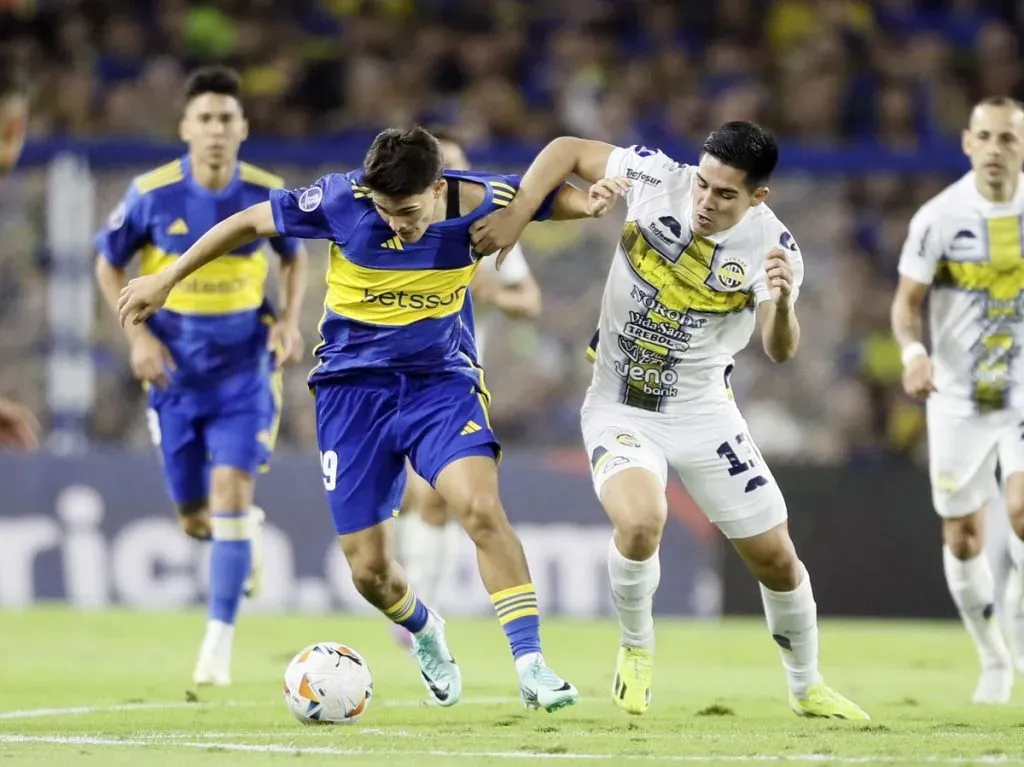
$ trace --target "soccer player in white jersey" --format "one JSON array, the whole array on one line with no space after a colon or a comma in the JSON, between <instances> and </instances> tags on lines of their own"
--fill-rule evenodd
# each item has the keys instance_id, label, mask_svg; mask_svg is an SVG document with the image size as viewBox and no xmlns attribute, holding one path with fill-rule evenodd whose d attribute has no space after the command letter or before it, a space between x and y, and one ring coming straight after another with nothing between
<instances>
[{"instance_id":1,"label":"soccer player in white jersey","mask_svg":"<svg viewBox=\"0 0 1024 767\"><path fill-rule=\"evenodd\" d=\"M622 631L612 695L617 706L632 714L644 714L650 703L654 645L653 598L660 579L659 546L667 516L666 487L668 465L678 472L695 501L728 538L760 584L770 634L779 647L788 680L790 707L800 716L869 719L863 710L825 685L819 674L816 606L809 577L788 534L786 501L753 442L728 386L734 355L746 345L759 320L764 350L773 361L782 362L795 355L800 336L794 306L803 274L803 262L794 238L764 202L779 153L774 139L751 122L729 122L706 137L697 166L680 163L656 150L637 146L625 148L573 137L556 138L533 162L512 205L476 225L473 244L483 251L513 243L544 195L573 173L589 181L626 176L627 215L603 297L593 379L582 408L582 430L592 466L595 490L615 528L608 555L608 571Z\"/></svg>"},{"instance_id":2,"label":"soccer player in white jersey","mask_svg":"<svg viewBox=\"0 0 1024 767\"><path fill-rule=\"evenodd\" d=\"M1021 249L1024 196L1021 168L1024 161L1024 110L1018 101L996 97L977 103L962 137L963 150L970 159L973 170L925 204L911 220L899 263L899 284L892 306L892 331L902 347L904 389L913 397L926 401L932 504L942 520L943 564L949 590L978 652L982 671L973 698L978 703L1008 702L1014 677L1012 657L994 615L994 582L984 551L984 507L998 497L997 463L1002 476L1010 522L1009 549L1014 564L1006 590L1007 621L1018 668L1024 671L1024 369L1020 353L1024 339L1024 260ZM929 292L931 354L924 344L922 316L924 301Z\"/></svg>"},{"instance_id":3,"label":"soccer player in white jersey","mask_svg":"<svg viewBox=\"0 0 1024 767\"><path fill-rule=\"evenodd\" d=\"M407 466L408 479L398 522L399 551L408 578L424 601L429 604L438 604L442 585L449 582L455 561L453 547L461 530L440 494L426 481ZM494 258L483 259L471 286L476 316L475 334L478 357L482 362L487 326L494 317L493 308L511 317L537 319L541 310L541 293L518 243L510 251L499 271ZM454 133L438 128L431 128L431 132L441 144L446 167L455 170L469 170L471 166L459 140ZM401 644L411 647L411 635L403 627L395 625L395 637Z\"/></svg>"}]
</instances>

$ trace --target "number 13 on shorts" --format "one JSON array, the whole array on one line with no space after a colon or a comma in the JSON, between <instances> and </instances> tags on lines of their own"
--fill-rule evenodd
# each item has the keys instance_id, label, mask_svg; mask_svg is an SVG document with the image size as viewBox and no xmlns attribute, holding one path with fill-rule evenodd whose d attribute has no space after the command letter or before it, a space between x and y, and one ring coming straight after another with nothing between
<instances>
[{"instance_id":1,"label":"number 13 on shorts","mask_svg":"<svg viewBox=\"0 0 1024 767\"><path fill-rule=\"evenodd\" d=\"M746 474L745 493L750 493L761 487L769 484L761 469L764 463L763 458L750 436L747 432L741 432L731 441L722 442L717 449L717 455L728 462L728 473L731 478ZM741 460L738 451L745 460Z\"/></svg>"}]
</instances>

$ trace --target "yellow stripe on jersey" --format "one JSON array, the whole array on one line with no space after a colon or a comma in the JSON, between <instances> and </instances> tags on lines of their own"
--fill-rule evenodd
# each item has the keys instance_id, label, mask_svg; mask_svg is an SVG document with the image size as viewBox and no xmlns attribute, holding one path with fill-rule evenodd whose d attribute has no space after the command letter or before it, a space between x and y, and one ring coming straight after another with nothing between
<instances>
[{"instance_id":1,"label":"yellow stripe on jersey","mask_svg":"<svg viewBox=\"0 0 1024 767\"><path fill-rule=\"evenodd\" d=\"M732 313L754 305L754 297L749 293L741 291L719 291L708 285L715 245L710 239L694 234L693 239L676 263L672 263L644 240L638 222L630 221L623 227L621 242L629 262L640 277L658 291L657 300L669 310L681 312L691 311L717 314Z\"/></svg>"},{"instance_id":2,"label":"yellow stripe on jersey","mask_svg":"<svg viewBox=\"0 0 1024 767\"><path fill-rule=\"evenodd\" d=\"M260 308L264 298L264 286L268 271L268 264L264 253L260 250L248 256L233 255L223 256L205 265L191 275L173 289L165 305L166 309L177 313L193 315L221 315ZM147 245L142 250L140 273L144 275L156 274L165 270L179 257L175 254L170 254L152 245Z\"/></svg>"},{"instance_id":3,"label":"yellow stripe on jersey","mask_svg":"<svg viewBox=\"0 0 1024 767\"><path fill-rule=\"evenodd\" d=\"M1005 408L1009 386L1010 362L1014 355L1016 340L1014 334L998 320L1016 318L1018 298L1024 289L1024 258L1022 254L1022 217L1011 216L987 219L988 260L966 262L943 259L939 263L934 282L936 286L952 287L960 290L985 294L984 315L986 328L975 347L972 373L973 385L973 398L983 410Z\"/></svg>"},{"instance_id":4,"label":"yellow stripe on jersey","mask_svg":"<svg viewBox=\"0 0 1024 767\"><path fill-rule=\"evenodd\" d=\"M158 189L184 180L184 172L180 158L157 168L138 177L135 181L135 186L138 192L143 195Z\"/></svg>"},{"instance_id":5,"label":"yellow stripe on jersey","mask_svg":"<svg viewBox=\"0 0 1024 767\"><path fill-rule=\"evenodd\" d=\"M490 183L495 192L502 191L509 195L514 196L517 190L511 185L504 182L496 181L491 181Z\"/></svg>"},{"instance_id":6,"label":"yellow stripe on jersey","mask_svg":"<svg viewBox=\"0 0 1024 767\"><path fill-rule=\"evenodd\" d=\"M239 162L239 174L242 181L270 189L276 189L283 188L285 184L283 178L263 169L245 162Z\"/></svg>"},{"instance_id":7,"label":"yellow stripe on jersey","mask_svg":"<svg viewBox=\"0 0 1024 767\"><path fill-rule=\"evenodd\" d=\"M1005 302L1015 302L1024 287L1024 261L1021 254L1021 220L1018 216L988 219L989 261L970 261L972 262L941 260L935 279L937 285L949 285L967 291L987 292L989 300L985 313L990 319L1015 313L1015 307Z\"/></svg>"},{"instance_id":8,"label":"yellow stripe on jersey","mask_svg":"<svg viewBox=\"0 0 1024 767\"><path fill-rule=\"evenodd\" d=\"M424 319L447 317L460 311L464 303L467 289L480 262L475 262L464 267L455 269L395 270L363 267L348 260L338 245L331 243L330 258L327 274L327 289L326 306L337 315L360 322L390 326L405 326Z\"/></svg>"}]
</instances>

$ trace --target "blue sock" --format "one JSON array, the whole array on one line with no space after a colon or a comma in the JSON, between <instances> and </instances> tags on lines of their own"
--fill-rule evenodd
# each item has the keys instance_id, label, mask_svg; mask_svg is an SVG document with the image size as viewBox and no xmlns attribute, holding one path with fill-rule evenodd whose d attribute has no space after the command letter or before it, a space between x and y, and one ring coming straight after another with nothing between
<instances>
[{"instance_id":1,"label":"blue sock","mask_svg":"<svg viewBox=\"0 0 1024 767\"><path fill-rule=\"evenodd\" d=\"M245 582L250 573L252 562L252 544L248 537L249 525L249 512L215 512L212 516L213 538L210 555L209 618L232 625L235 621L243 594Z\"/></svg>"},{"instance_id":2,"label":"blue sock","mask_svg":"<svg viewBox=\"0 0 1024 767\"><path fill-rule=\"evenodd\" d=\"M530 583L500 591L490 595L500 623L508 639L514 659L533 653L541 653L541 646L539 630L540 622L535 586Z\"/></svg>"},{"instance_id":3,"label":"blue sock","mask_svg":"<svg viewBox=\"0 0 1024 767\"><path fill-rule=\"evenodd\" d=\"M409 586L404 596L393 606L383 611L386 617L410 632L415 633L423 629L427 623L429 614L425 605L415 594Z\"/></svg>"}]
</instances>

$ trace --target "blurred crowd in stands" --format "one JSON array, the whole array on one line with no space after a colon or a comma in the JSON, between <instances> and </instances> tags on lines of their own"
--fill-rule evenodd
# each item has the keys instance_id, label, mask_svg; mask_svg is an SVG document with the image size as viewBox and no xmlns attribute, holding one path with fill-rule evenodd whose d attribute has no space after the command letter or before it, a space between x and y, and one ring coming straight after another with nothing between
<instances>
[{"instance_id":1,"label":"blurred crowd in stands","mask_svg":"<svg viewBox=\"0 0 1024 767\"><path fill-rule=\"evenodd\" d=\"M242 73L252 134L294 141L416 121L457 126L474 161L486 167L490 147L509 141L537 145L564 132L629 145L695 146L710 128L728 119L756 119L793 146L842 151L868 145L908 152L951 152L973 101L992 94L1024 96L1024 73L1019 54L1024 2L874 0L577 0L561 3L522 0L0 0L0 44L23 60L33 78L31 131L34 138L136 136L175 141L181 83L192 67L211 62L229 63ZM922 414L899 394L899 359L888 333L888 307L907 221L917 207L955 177L955 173L812 173L786 166L786 152L769 201L794 232L806 259L807 277L799 305L805 340L796 361L773 367L755 345L741 356L736 392L764 452L779 459L818 462L883 459L919 450ZM578 446L577 410L590 375L584 352L596 319L600 294L617 234L617 220L531 227L524 247L546 297L543 317L537 326L489 318L488 367L498 429L509 444ZM0 391L26 397L46 421L47 323L44 168L29 168L0 188ZM131 378L119 332L98 302L95 358L100 370L89 433L97 443L146 445L141 393ZM303 392L304 369L290 374L282 441L308 450L315 445L310 402ZM112 208L132 176L144 167L97 167L97 222ZM306 339L312 347L323 284L315 275L311 280ZM307 182L328 168L270 165L293 185Z\"/></svg>"}]
</instances>

